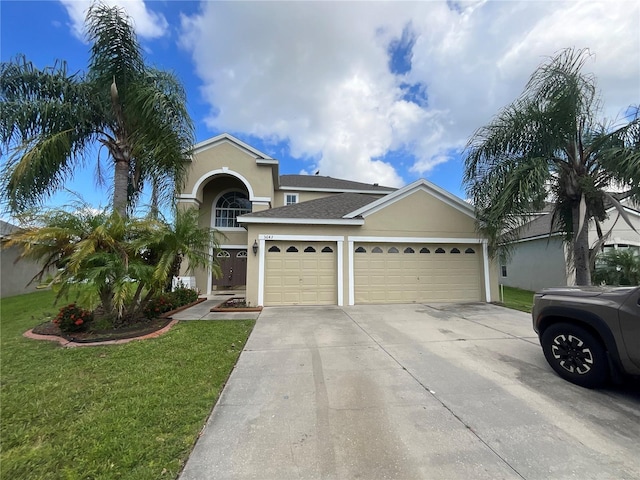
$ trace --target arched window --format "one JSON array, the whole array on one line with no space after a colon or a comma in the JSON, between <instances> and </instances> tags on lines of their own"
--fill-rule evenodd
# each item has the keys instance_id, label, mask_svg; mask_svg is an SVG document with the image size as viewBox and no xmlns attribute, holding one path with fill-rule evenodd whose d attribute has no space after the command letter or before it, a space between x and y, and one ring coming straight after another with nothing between
<instances>
[{"instance_id":1,"label":"arched window","mask_svg":"<svg viewBox=\"0 0 640 480\"><path fill-rule=\"evenodd\" d=\"M396 247L392 247L388 249L388 253L393 253L391 254L399 253L399 251Z\"/></svg>"},{"instance_id":2,"label":"arched window","mask_svg":"<svg viewBox=\"0 0 640 480\"><path fill-rule=\"evenodd\" d=\"M237 221L238 216L251 213L251 203L248 198L247 194L237 191L231 191L233 192L228 192L221 196L216 203L215 210L215 227L222 228L236 228L240 227Z\"/></svg>"},{"instance_id":3,"label":"arched window","mask_svg":"<svg viewBox=\"0 0 640 480\"><path fill-rule=\"evenodd\" d=\"M305 253L314 253L317 251L311 246L307 246L304 250Z\"/></svg>"},{"instance_id":4,"label":"arched window","mask_svg":"<svg viewBox=\"0 0 640 480\"><path fill-rule=\"evenodd\" d=\"M333 249L330 247L326 246L320 251L323 253L333 253Z\"/></svg>"},{"instance_id":5,"label":"arched window","mask_svg":"<svg viewBox=\"0 0 640 480\"><path fill-rule=\"evenodd\" d=\"M455 248L451 249L450 253L455 254L459 254L460 252L460 250L458 248L454 247Z\"/></svg>"},{"instance_id":6,"label":"arched window","mask_svg":"<svg viewBox=\"0 0 640 480\"><path fill-rule=\"evenodd\" d=\"M282 251L278 247L274 245L275 246L271 246L268 250L268 252L278 252Z\"/></svg>"},{"instance_id":7,"label":"arched window","mask_svg":"<svg viewBox=\"0 0 640 480\"><path fill-rule=\"evenodd\" d=\"M430 253L430 250L428 248L424 247L422 249L421 247L420 253L426 253L426 254Z\"/></svg>"},{"instance_id":8,"label":"arched window","mask_svg":"<svg viewBox=\"0 0 640 480\"><path fill-rule=\"evenodd\" d=\"M366 249L365 248L360 246L355 249L355 253L366 253Z\"/></svg>"},{"instance_id":9,"label":"arched window","mask_svg":"<svg viewBox=\"0 0 640 480\"><path fill-rule=\"evenodd\" d=\"M465 250L465 254L475 254L475 250L474 249L469 247Z\"/></svg>"},{"instance_id":10,"label":"arched window","mask_svg":"<svg viewBox=\"0 0 640 480\"><path fill-rule=\"evenodd\" d=\"M414 249L410 247L408 247L404 249L404 253L415 253Z\"/></svg>"},{"instance_id":11,"label":"arched window","mask_svg":"<svg viewBox=\"0 0 640 480\"><path fill-rule=\"evenodd\" d=\"M444 254L445 252L446 251L442 248L437 248L435 251L436 254Z\"/></svg>"}]
</instances>

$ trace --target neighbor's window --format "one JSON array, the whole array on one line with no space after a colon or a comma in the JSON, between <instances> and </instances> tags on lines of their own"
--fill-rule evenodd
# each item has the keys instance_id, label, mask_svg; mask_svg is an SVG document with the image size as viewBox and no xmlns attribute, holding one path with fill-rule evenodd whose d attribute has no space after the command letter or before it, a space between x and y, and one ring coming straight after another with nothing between
<instances>
[{"instance_id":1,"label":"neighbor's window","mask_svg":"<svg viewBox=\"0 0 640 480\"><path fill-rule=\"evenodd\" d=\"M298 202L298 194L296 193L294 194L286 194L285 197L285 205L290 205L299 203Z\"/></svg>"},{"instance_id":2,"label":"neighbor's window","mask_svg":"<svg viewBox=\"0 0 640 480\"><path fill-rule=\"evenodd\" d=\"M501 276L503 277L507 277L507 267L506 265L502 265L501 268Z\"/></svg>"},{"instance_id":3,"label":"neighbor's window","mask_svg":"<svg viewBox=\"0 0 640 480\"><path fill-rule=\"evenodd\" d=\"M228 192L221 196L218 200L215 207L215 227L224 228L236 228L240 227L237 221L237 217L246 214L251 213L251 204L246 193L235 191L237 192Z\"/></svg>"}]
</instances>

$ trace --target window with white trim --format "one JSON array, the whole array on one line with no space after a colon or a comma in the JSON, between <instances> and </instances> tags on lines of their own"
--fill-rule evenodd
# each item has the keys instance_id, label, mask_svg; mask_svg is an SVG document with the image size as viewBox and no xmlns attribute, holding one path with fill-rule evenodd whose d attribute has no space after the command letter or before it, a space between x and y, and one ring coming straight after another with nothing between
<instances>
[{"instance_id":1,"label":"window with white trim","mask_svg":"<svg viewBox=\"0 0 640 480\"><path fill-rule=\"evenodd\" d=\"M298 203L299 195L296 193L286 193L285 196L285 206L288 205L296 204Z\"/></svg>"},{"instance_id":2,"label":"window with white trim","mask_svg":"<svg viewBox=\"0 0 640 480\"><path fill-rule=\"evenodd\" d=\"M240 226L237 221L237 217L246 214L251 213L251 203L248 198L247 194L239 191L232 191L224 194L217 200L215 207L215 227L222 228L239 228Z\"/></svg>"}]
</instances>

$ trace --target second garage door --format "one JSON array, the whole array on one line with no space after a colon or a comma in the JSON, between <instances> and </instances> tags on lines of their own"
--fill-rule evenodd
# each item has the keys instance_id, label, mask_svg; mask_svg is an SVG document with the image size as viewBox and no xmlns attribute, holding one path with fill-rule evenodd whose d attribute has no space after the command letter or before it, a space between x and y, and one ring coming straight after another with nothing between
<instances>
[{"instance_id":1,"label":"second garage door","mask_svg":"<svg viewBox=\"0 0 640 480\"><path fill-rule=\"evenodd\" d=\"M265 306L274 305L333 305L337 304L337 267L336 244L328 242L298 242L275 241L266 243L265 262L265 279L264 302Z\"/></svg>"},{"instance_id":2,"label":"second garage door","mask_svg":"<svg viewBox=\"0 0 640 480\"><path fill-rule=\"evenodd\" d=\"M448 302L477 301L481 300L482 263L478 245L438 244L374 244L364 243L355 246L354 258L355 302L360 303Z\"/></svg>"}]
</instances>

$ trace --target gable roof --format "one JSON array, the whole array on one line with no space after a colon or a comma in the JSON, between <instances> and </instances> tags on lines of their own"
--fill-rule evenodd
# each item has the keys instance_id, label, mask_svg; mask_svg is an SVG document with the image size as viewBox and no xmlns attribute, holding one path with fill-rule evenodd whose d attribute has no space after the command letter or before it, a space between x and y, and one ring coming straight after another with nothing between
<instances>
[{"instance_id":1,"label":"gable roof","mask_svg":"<svg viewBox=\"0 0 640 480\"><path fill-rule=\"evenodd\" d=\"M377 197L365 194L349 192L280 207L274 208L248 214L238 217L238 223L308 223L361 225L364 221L360 218L354 219L345 217L348 213L377 200Z\"/></svg>"},{"instance_id":2,"label":"gable roof","mask_svg":"<svg viewBox=\"0 0 640 480\"><path fill-rule=\"evenodd\" d=\"M280 190L304 190L344 192L345 191L354 191L362 193L389 193L395 191L395 188L382 186L375 184L370 184L335 178L327 176L311 175L280 175Z\"/></svg>"},{"instance_id":3,"label":"gable roof","mask_svg":"<svg viewBox=\"0 0 640 480\"><path fill-rule=\"evenodd\" d=\"M433 196L437 199L463 213L475 219L474 207L456 196L428 181L424 179L420 179L398 190L375 201L349 213L345 218L354 218L360 216L365 217L382 209L418 191L424 191Z\"/></svg>"},{"instance_id":4,"label":"gable roof","mask_svg":"<svg viewBox=\"0 0 640 480\"><path fill-rule=\"evenodd\" d=\"M194 145L192 150L194 154L215 146L221 143L229 143L242 150L243 150L255 158L263 163L277 165L278 161L274 159L265 153L260 151L253 147L243 142L237 138L227 133L224 133L198 143Z\"/></svg>"}]
</instances>

